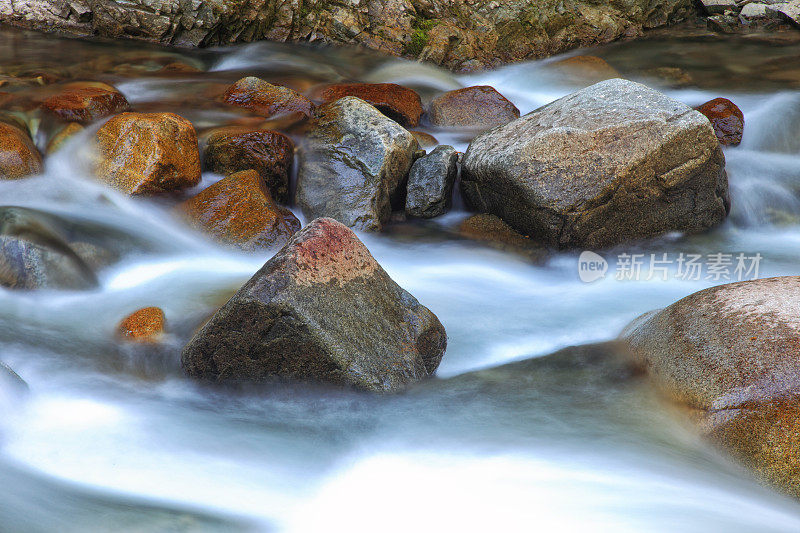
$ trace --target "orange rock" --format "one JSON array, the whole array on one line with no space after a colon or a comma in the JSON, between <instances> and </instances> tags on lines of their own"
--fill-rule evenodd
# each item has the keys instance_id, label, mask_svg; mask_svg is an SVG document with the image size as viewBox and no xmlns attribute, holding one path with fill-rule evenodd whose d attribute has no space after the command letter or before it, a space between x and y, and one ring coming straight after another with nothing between
<instances>
[{"instance_id":1,"label":"orange rock","mask_svg":"<svg viewBox=\"0 0 800 533\"><path fill-rule=\"evenodd\" d=\"M723 98L716 98L697 107L696 110L708 117L714 129L716 135L722 145L737 145L741 143L744 125L744 117L742 112L734 103L727 99Z\"/></svg>"},{"instance_id":2,"label":"orange rock","mask_svg":"<svg viewBox=\"0 0 800 533\"><path fill-rule=\"evenodd\" d=\"M229 104L247 109L267 118L278 114L298 113L307 118L311 116L313 109L313 104L304 96L286 87L274 85L255 77L247 77L239 80L229 87L223 95L223 101Z\"/></svg>"},{"instance_id":3,"label":"orange rock","mask_svg":"<svg viewBox=\"0 0 800 533\"><path fill-rule=\"evenodd\" d=\"M233 174L214 184L178 206L191 223L204 231L220 242L236 246L249 251L276 246L282 246L301 228L301 224L291 211L275 203L268 192L263 186L259 175L254 169Z\"/></svg>"},{"instance_id":4,"label":"orange rock","mask_svg":"<svg viewBox=\"0 0 800 533\"><path fill-rule=\"evenodd\" d=\"M287 203L289 194L289 177L294 158L294 144L287 136L273 131L234 126L215 129L208 133L204 157L204 163L211 171L226 175L249 169L257 171L271 194L278 202Z\"/></svg>"},{"instance_id":5,"label":"orange rock","mask_svg":"<svg viewBox=\"0 0 800 533\"><path fill-rule=\"evenodd\" d=\"M83 126L75 122L72 122L67 124L56 133L49 141L46 148L46 153L50 154L60 149L71 137L84 130Z\"/></svg>"},{"instance_id":6,"label":"orange rock","mask_svg":"<svg viewBox=\"0 0 800 533\"><path fill-rule=\"evenodd\" d=\"M513 121L520 116L519 110L508 100L493 88L489 86L474 86L451 91L440 95L431 102L428 109L428 118L433 125L443 127L454 127L474 129L487 129Z\"/></svg>"},{"instance_id":7,"label":"orange rock","mask_svg":"<svg viewBox=\"0 0 800 533\"><path fill-rule=\"evenodd\" d=\"M439 141L432 135L428 133L420 131L409 131L417 140L420 146L420 148L425 149L431 148L439 145Z\"/></svg>"},{"instance_id":8,"label":"orange rock","mask_svg":"<svg viewBox=\"0 0 800 533\"><path fill-rule=\"evenodd\" d=\"M7 123L0 122L0 180L17 179L41 172L43 167L41 155L28 135L20 129Z\"/></svg>"},{"instance_id":9,"label":"orange rock","mask_svg":"<svg viewBox=\"0 0 800 533\"><path fill-rule=\"evenodd\" d=\"M76 122L85 124L116 113L129 109L129 103L122 94L112 87L93 86L88 85L69 87L46 99L40 106L43 110L65 121Z\"/></svg>"},{"instance_id":10,"label":"orange rock","mask_svg":"<svg viewBox=\"0 0 800 533\"><path fill-rule=\"evenodd\" d=\"M475 214L461 222L457 230L462 237L479 242L492 248L513 253L527 257L535 261L539 261L546 257L546 250L530 238L517 232L497 216L490 214Z\"/></svg>"},{"instance_id":11,"label":"orange rock","mask_svg":"<svg viewBox=\"0 0 800 533\"><path fill-rule=\"evenodd\" d=\"M165 318L163 310L157 307L149 307L138 310L127 317L118 325L117 330L118 335L121 339L139 342L156 342L164 332Z\"/></svg>"},{"instance_id":12,"label":"orange rock","mask_svg":"<svg viewBox=\"0 0 800 533\"><path fill-rule=\"evenodd\" d=\"M564 59L550 64L549 66L559 70L567 76L571 81L591 84L610 79L621 77L620 73L603 59L595 56L587 55L581 55Z\"/></svg>"},{"instance_id":13,"label":"orange rock","mask_svg":"<svg viewBox=\"0 0 800 533\"><path fill-rule=\"evenodd\" d=\"M98 178L131 195L151 194L179 190L197 185L200 180L200 160L196 133L191 123L180 116L170 113L131 113L119 114L109 120L96 134L99 156L96 171Z\"/></svg>"},{"instance_id":14,"label":"orange rock","mask_svg":"<svg viewBox=\"0 0 800 533\"><path fill-rule=\"evenodd\" d=\"M423 111L420 96L414 91L406 87L391 83L351 83L349 84L337 84L328 86L321 91L320 98L326 103L348 96L355 96L373 105L385 115L404 126L417 126Z\"/></svg>"}]
</instances>

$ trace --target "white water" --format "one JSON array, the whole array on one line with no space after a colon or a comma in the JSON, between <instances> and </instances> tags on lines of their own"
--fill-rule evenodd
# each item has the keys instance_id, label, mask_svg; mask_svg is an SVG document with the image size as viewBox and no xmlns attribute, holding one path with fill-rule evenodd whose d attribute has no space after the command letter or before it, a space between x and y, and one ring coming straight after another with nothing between
<instances>
[{"instance_id":1,"label":"white water","mask_svg":"<svg viewBox=\"0 0 800 533\"><path fill-rule=\"evenodd\" d=\"M449 347L436 378L399 396L383 397L289 385L247 393L211 392L184 379L177 364L177 352L191 330L269 258L224 250L183 227L161 203L124 198L87 178L81 139L49 161L45 176L19 182L0 182L2 201L92 221L136 236L150 246L101 274L102 289L87 293L0 291L0 358L25 379L31 389L23 399L0 402L0 531L174 530L421 531L799 531L800 506L758 485L749 475L709 448L638 385L598 382L580 371L551 380L527 369L500 365L549 353L565 346L613 339L630 319L710 285L715 281L617 281L613 275L615 251L604 253L613 262L607 279L586 285L577 278L577 253L561 254L542 265L451 238L413 240L393 235L361 235L371 252L396 281L436 313L448 331ZM796 117L800 112L800 94L690 90L666 90L692 106L717 96L731 97L745 112L747 125L742 147L725 149L734 204L730 220L710 234L689 238L672 236L635 247L640 253L741 252L762 254L761 276L798 274L800 156ZM407 62L364 59L362 73L346 60L347 51L318 52L257 44L221 54L213 73L235 79L245 70L309 69L323 80L354 78L409 83L425 94L465 84L490 83L527 112L575 89L552 81L542 63L526 63L483 74L455 78L446 73ZM153 355L113 345L115 323L132 310L152 305L162 307L175 333L164 353ZM134 104L154 98L171 83L136 80L118 84ZM456 212L432 224L437 235L456 224L465 214ZM440 140L466 145L456 133L436 132Z\"/></svg>"}]
</instances>

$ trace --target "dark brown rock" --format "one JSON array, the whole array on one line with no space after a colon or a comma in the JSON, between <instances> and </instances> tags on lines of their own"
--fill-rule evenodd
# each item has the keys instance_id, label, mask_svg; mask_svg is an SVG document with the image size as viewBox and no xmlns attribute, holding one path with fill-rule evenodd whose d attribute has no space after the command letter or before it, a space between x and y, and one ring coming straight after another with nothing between
<instances>
[{"instance_id":1,"label":"dark brown rock","mask_svg":"<svg viewBox=\"0 0 800 533\"><path fill-rule=\"evenodd\" d=\"M431 124L438 127L477 129L484 130L513 121L519 117L520 113L516 106L491 87L487 86L477 86L459 89L442 94L429 103L427 117Z\"/></svg>"},{"instance_id":2,"label":"dark brown rock","mask_svg":"<svg viewBox=\"0 0 800 533\"><path fill-rule=\"evenodd\" d=\"M247 77L239 80L228 88L223 97L223 101L231 105L247 109L258 115L269 118L276 115L287 114L299 114L306 118L310 117L313 111L313 104L304 96L289 88L272 84L255 77Z\"/></svg>"},{"instance_id":3,"label":"dark brown rock","mask_svg":"<svg viewBox=\"0 0 800 533\"><path fill-rule=\"evenodd\" d=\"M423 111L420 97L416 92L406 87L391 83L350 83L332 85L325 88L320 92L320 99L324 102L331 102L347 96L355 96L371 104L388 117L404 126L411 127L417 126Z\"/></svg>"},{"instance_id":4,"label":"dark brown rock","mask_svg":"<svg viewBox=\"0 0 800 533\"><path fill-rule=\"evenodd\" d=\"M331 219L317 219L302 230L233 296L189 342L182 352L183 367L190 376L214 382L261 381L274 377L329 383L380 392L395 391L436 371L446 346L446 332L436 317L389 277L351 230Z\"/></svg>"},{"instance_id":5,"label":"dark brown rock","mask_svg":"<svg viewBox=\"0 0 800 533\"><path fill-rule=\"evenodd\" d=\"M200 163L197 136L191 123L180 116L170 113L124 113L114 117L101 127L96 136L99 155L96 171L98 178L131 195L153 194L179 190L198 185L200 178Z\"/></svg>"},{"instance_id":6,"label":"dark brown rock","mask_svg":"<svg viewBox=\"0 0 800 533\"><path fill-rule=\"evenodd\" d=\"M734 103L727 99L723 98L716 98L697 107L696 110L706 116L711 122L715 133L721 144L726 145L737 145L741 143L744 125L744 117L742 112Z\"/></svg>"},{"instance_id":7,"label":"dark brown rock","mask_svg":"<svg viewBox=\"0 0 800 533\"><path fill-rule=\"evenodd\" d=\"M197 195L181 204L179 208L191 223L222 243L233 245L248 251L284 245L300 228L301 224L291 211L275 203L263 185L259 175L254 169L233 174L206 188Z\"/></svg>"},{"instance_id":8,"label":"dark brown rock","mask_svg":"<svg viewBox=\"0 0 800 533\"><path fill-rule=\"evenodd\" d=\"M249 169L256 170L274 198L280 203L287 203L289 199L289 178L294 159L294 144L287 136L273 131L232 126L215 129L207 134L204 155L204 163L209 170L225 175Z\"/></svg>"}]
</instances>

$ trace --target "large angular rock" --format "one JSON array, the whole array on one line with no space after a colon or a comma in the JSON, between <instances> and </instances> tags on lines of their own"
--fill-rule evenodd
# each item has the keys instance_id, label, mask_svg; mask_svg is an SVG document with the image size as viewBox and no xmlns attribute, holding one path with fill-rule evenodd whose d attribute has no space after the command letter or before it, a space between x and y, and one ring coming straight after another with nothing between
<instances>
[{"instance_id":1,"label":"large angular rock","mask_svg":"<svg viewBox=\"0 0 800 533\"><path fill-rule=\"evenodd\" d=\"M554 102L515 121L485 133L472 141L462 161L462 188L468 201L476 210L496 214L518 231L554 247L601 247L676 231L697 233L719 224L729 211L728 185L723 153L709 121L697 111L641 84L619 79L598 83Z\"/></svg>"},{"instance_id":2,"label":"large angular rock","mask_svg":"<svg viewBox=\"0 0 800 533\"><path fill-rule=\"evenodd\" d=\"M407 186L407 193L405 211L409 215L421 218L434 218L447 212L451 208L454 183L457 175L458 152L452 146L442 145L437 147L429 154L415 161L411 169Z\"/></svg>"},{"instance_id":3,"label":"large angular rock","mask_svg":"<svg viewBox=\"0 0 800 533\"><path fill-rule=\"evenodd\" d=\"M182 352L182 363L189 376L214 382L261 381L274 377L338 384L379 392L395 391L434 372L438 366L446 346L446 332L436 316L395 283L374 259L352 231L332 219L317 219L302 230L234 295L188 343Z\"/></svg>"},{"instance_id":4,"label":"large angular rock","mask_svg":"<svg viewBox=\"0 0 800 533\"><path fill-rule=\"evenodd\" d=\"M761 479L796 497L800 497L800 425L797 421L800 413L800 359L797 354L800 343L800 277L793 276L748 281L713 287L691 295L662 310L651 312L637 319L621 334L637 363L646 369L655 385L671 399L692 408L691 414L708 436L753 469Z\"/></svg>"},{"instance_id":5,"label":"large angular rock","mask_svg":"<svg viewBox=\"0 0 800 533\"><path fill-rule=\"evenodd\" d=\"M128 194L135 195L153 194L179 190L197 185L200 180L200 160L197 136L191 122L173 113L130 113L116 115L99 129L96 136L99 155L96 171L98 178Z\"/></svg>"},{"instance_id":6,"label":"large angular rock","mask_svg":"<svg viewBox=\"0 0 800 533\"><path fill-rule=\"evenodd\" d=\"M308 218L331 217L348 226L363 230L379 231L391 215L391 201L406 178L419 145L414 136L395 122L381 114L375 107L356 97L347 97L319 108L317 115L309 124L309 130L300 151L297 191L297 202Z\"/></svg>"}]
</instances>

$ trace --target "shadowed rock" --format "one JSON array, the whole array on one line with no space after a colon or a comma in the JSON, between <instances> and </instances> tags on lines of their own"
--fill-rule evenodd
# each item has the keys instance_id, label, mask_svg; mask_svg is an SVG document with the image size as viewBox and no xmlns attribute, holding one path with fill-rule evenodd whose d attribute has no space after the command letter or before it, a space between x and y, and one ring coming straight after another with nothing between
<instances>
[{"instance_id":1,"label":"shadowed rock","mask_svg":"<svg viewBox=\"0 0 800 533\"><path fill-rule=\"evenodd\" d=\"M374 106L388 117L404 126L411 127L417 126L423 111L420 97L415 91L397 84L387 83L351 83L347 84L338 84L325 87L320 94L320 98L325 102L332 102L347 96L354 96L360 98Z\"/></svg>"},{"instance_id":2,"label":"shadowed rock","mask_svg":"<svg viewBox=\"0 0 800 533\"><path fill-rule=\"evenodd\" d=\"M380 266L351 230L331 219L317 219L302 230L234 295L190 341L183 350L182 363L189 376L214 382L259 381L275 377L330 383L381 392L395 391L434 372L438 366L446 346L446 332L436 316L395 283Z\"/></svg>"},{"instance_id":3,"label":"shadowed rock","mask_svg":"<svg viewBox=\"0 0 800 533\"><path fill-rule=\"evenodd\" d=\"M452 204L453 188L457 173L458 152L451 146L442 145L437 147L429 154L415 161L410 172L407 187L407 193L405 209L407 214L421 218L434 218L447 212Z\"/></svg>"}]
</instances>

